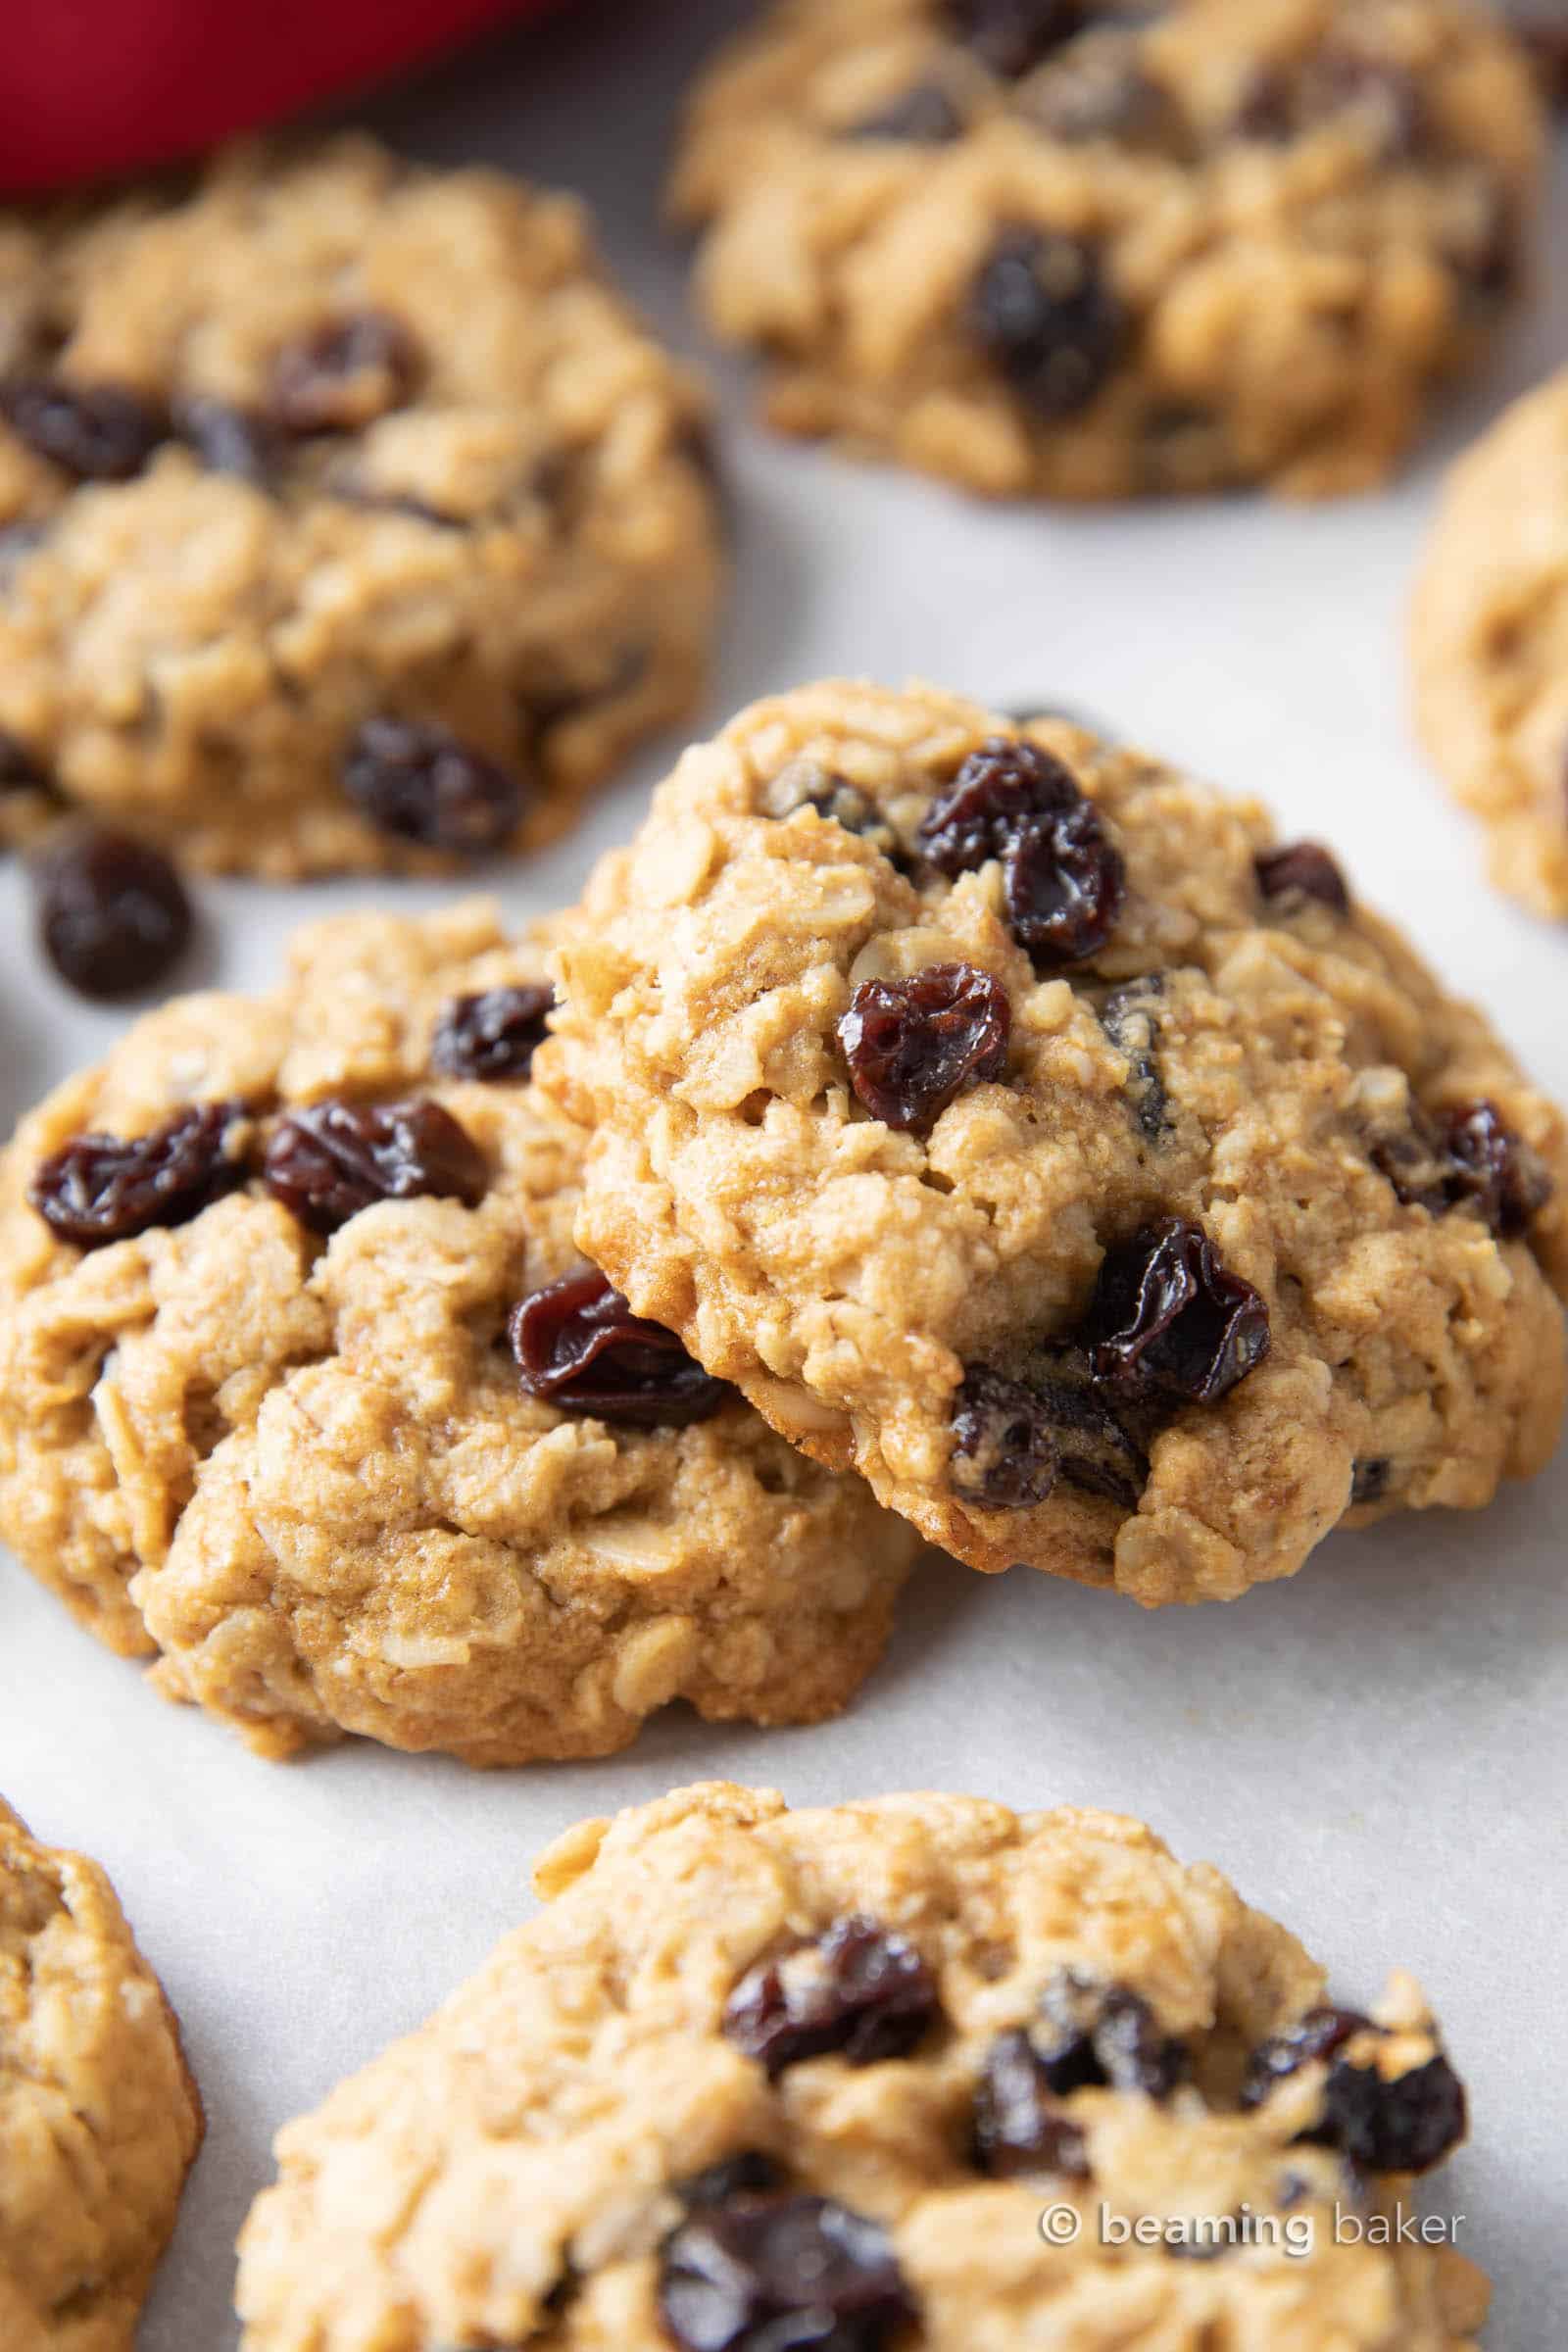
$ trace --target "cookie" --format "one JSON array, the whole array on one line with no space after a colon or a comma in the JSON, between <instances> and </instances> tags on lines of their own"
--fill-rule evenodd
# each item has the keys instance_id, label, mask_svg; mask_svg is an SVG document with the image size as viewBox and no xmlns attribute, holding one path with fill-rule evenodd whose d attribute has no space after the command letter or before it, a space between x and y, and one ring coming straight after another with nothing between
<instances>
[{"instance_id":1,"label":"cookie","mask_svg":"<svg viewBox=\"0 0 1568 2352\"><path fill-rule=\"evenodd\" d=\"M909 1795L791 1814L775 1794L714 1783L573 1831L544 1857L535 1882L548 1902L422 2030L393 2046L277 2139L279 2181L258 2199L242 2235L239 2297L246 2352L345 2352L544 2342L566 2352L739 2352L808 2343L841 2352L1195 2351L1223 2342L1305 2352L1465 2352L1485 2313L1486 2281L1456 2251L1336 2242L1335 2200L1364 2224L1386 2213L1464 2132L1464 2096L1417 1987L1397 1977L1373 2016L1326 2006L1322 1974L1288 1931L1249 1908L1211 1866L1184 1867L1140 1824L1091 1809L1027 1813L960 1796ZM1113 2245L1105 2233L1137 2223L1143 2239Z\"/></svg>"},{"instance_id":2,"label":"cookie","mask_svg":"<svg viewBox=\"0 0 1568 2352\"><path fill-rule=\"evenodd\" d=\"M1255 481L1297 497L1349 492L1384 478L1419 430L1437 386L1485 349L1516 290L1540 174L1543 110L1521 50L1468 0L779 0L758 29L721 56L694 99L672 192L676 218L700 231L698 300L715 333L766 356L766 417L782 431L827 436L989 495L1099 500L1196 492Z\"/></svg>"},{"instance_id":3,"label":"cookie","mask_svg":"<svg viewBox=\"0 0 1568 2352\"><path fill-rule=\"evenodd\" d=\"M1414 605L1411 645L1416 719L1430 757L1461 802L1479 813L1486 827L1491 870L1496 884L1547 918L1568 919L1568 370L1514 404L1450 471L1427 552Z\"/></svg>"},{"instance_id":4,"label":"cookie","mask_svg":"<svg viewBox=\"0 0 1568 2352\"><path fill-rule=\"evenodd\" d=\"M284 988L269 998L206 995L175 1001L132 1028L106 1064L61 1089L23 1124L0 1171L0 1534L92 1632L128 1656L160 1654L154 1677L168 1695L197 1701L270 1757L351 1733L487 1765L612 1752L666 1701L683 1696L709 1718L812 1721L841 1707L877 1659L915 1539L858 1484L807 1463L662 1332L638 1324L570 1240L582 1142L525 1079L550 1001L538 950L505 940L489 907L470 904L427 918L341 917L299 936Z\"/></svg>"},{"instance_id":5,"label":"cookie","mask_svg":"<svg viewBox=\"0 0 1568 2352\"><path fill-rule=\"evenodd\" d=\"M0 235L0 840L26 838L63 798L207 865L284 879L341 868L428 868L551 840L635 741L686 711L702 687L721 567L703 394L644 330L603 273L580 206L482 170L430 172L354 137L286 158L248 151L220 162L193 194L127 200L98 213L11 220Z\"/></svg>"},{"instance_id":6,"label":"cookie","mask_svg":"<svg viewBox=\"0 0 1568 2352\"><path fill-rule=\"evenodd\" d=\"M598 1116L577 1240L625 1294L818 1461L861 1472L883 1499L974 1567L1025 1562L1156 1602L1227 1596L1296 1570L1334 1524L1435 1503L1473 1506L1546 1461L1562 1420L1568 1248L1568 1131L1477 1012L1449 999L1393 929L1360 906L1326 850L1276 843L1263 811L1054 718L1018 727L936 689L823 683L756 706L679 762L634 846L603 862L561 945L568 1001L536 1073L580 1119Z\"/></svg>"},{"instance_id":7,"label":"cookie","mask_svg":"<svg viewBox=\"0 0 1568 2352\"><path fill-rule=\"evenodd\" d=\"M182 2183L202 2139L200 2098L183 2059L176 2022L101 1869L80 1856L41 1846L0 1800L0 2337L9 2352L131 2352L138 2313L173 2225Z\"/></svg>"}]
</instances>

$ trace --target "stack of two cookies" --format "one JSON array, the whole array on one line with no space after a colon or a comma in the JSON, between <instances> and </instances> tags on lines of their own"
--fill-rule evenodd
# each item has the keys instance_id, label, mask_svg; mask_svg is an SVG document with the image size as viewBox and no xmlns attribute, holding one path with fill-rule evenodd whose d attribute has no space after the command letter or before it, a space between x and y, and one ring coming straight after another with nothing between
<instances>
[{"instance_id":1,"label":"stack of two cookies","mask_svg":"<svg viewBox=\"0 0 1568 2352\"><path fill-rule=\"evenodd\" d=\"M9 1542L90 1626L274 1755L350 1732L487 1762L610 1752L668 1698L768 1723L829 1713L871 1666L921 1534L984 1570L1020 1560L1157 1601L1224 1596L1296 1570L1330 1527L1440 1502L1474 1506L1550 1451L1563 1407L1568 1162L1564 1125L1478 1014L1454 1003L1315 846L1276 844L1260 811L1055 719L1014 724L942 692L824 684L758 706L679 762L634 845L610 857L547 939L509 941L486 908L332 922L303 934L277 995L176 1001L24 1123L4 1166L0 1515ZM1076 2295L1084 2328L1276 2325L1263 2341L1444 2348L1470 2340L1476 2282L1446 2255L1333 2242L1318 2223L1348 2180L1374 2212L1460 2135L1464 2103L1417 1992L1397 1982L1375 2018L1330 2008L1295 1941L1128 1824L927 1798L794 1818L741 1791L706 1790L586 1835L549 1882L580 1882L430 2028L283 2140L284 2180L252 2221L240 2293L255 2347L539 2343L702 2347L1014 2344L1028 2314ZM1046 2245L1032 2227L1046 2181L1072 2209L1316 2216L1305 2260L1285 2240L1220 2264Z\"/></svg>"}]
</instances>

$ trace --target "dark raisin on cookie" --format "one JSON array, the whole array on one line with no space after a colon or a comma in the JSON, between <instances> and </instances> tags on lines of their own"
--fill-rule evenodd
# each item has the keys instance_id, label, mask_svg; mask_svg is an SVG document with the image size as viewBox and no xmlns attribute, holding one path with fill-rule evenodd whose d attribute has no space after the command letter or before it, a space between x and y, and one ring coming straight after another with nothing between
<instances>
[{"instance_id":1,"label":"dark raisin on cookie","mask_svg":"<svg viewBox=\"0 0 1568 2352\"><path fill-rule=\"evenodd\" d=\"M96 1132L75 1137L37 1167L28 1189L28 1201L58 1237L86 1250L130 1238L154 1228L171 1228L188 1222L219 1197L243 1183L248 1172L240 1146L245 1105L220 1100L181 1110L147 1136L126 1140Z\"/></svg>"},{"instance_id":2,"label":"dark raisin on cookie","mask_svg":"<svg viewBox=\"0 0 1568 2352\"><path fill-rule=\"evenodd\" d=\"M419 355L411 333L402 321L383 311L366 310L324 322L312 332L281 347L274 355L271 372L271 413L284 430L299 436L352 431L404 405L413 393L419 369Z\"/></svg>"},{"instance_id":3,"label":"dark raisin on cookie","mask_svg":"<svg viewBox=\"0 0 1568 2352\"><path fill-rule=\"evenodd\" d=\"M597 1269L587 1268L535 1291L512 1311L508 1335L525 1391L566 1412L634 1427L679 1427L712 1416L732 1392L691 1358L674 1333L632 1313L627 1301Z\"/></svg>"},{"instance_id":4,"label":"dark raisin on cookie","mask_svg":"<svg viewBox=\"0 0 1568 2352\"><path fill-rule=\"evenodd\" d=\"M993 858L1003 860L1004 903L1009 929L1040 970L1060 969L1085 961L1107 943L1125 898L1125 866L1097 810L1062 761L1032 742L993 736L967 757L953 781L934 801L920 827L920 845L929 862L949 877L976 869Z\"/></svg>"},{"instance_id":5,"label":"dark raisin on cookie","mask_svg":"<svg viewBox=\"0 0 1568 2352\"><path fill-rule=\"evenodd\" d=\"M965 120L954 100L937 82L918 83L852 126L849 135L860 141L885 141L915 145L950 144L962 134Z\"/></svg>"},{"instance_id":6,"label":"dark raisin on cookie","mask_svg":"<svg viewBox=\"0 0 1568 2352\"><path fill-rule=\"evenodd\" d=\"M701 2208L668 2236L660 2251L658 2300L662 2327L680 2352L791 2352L791 2347L812 2347L812 2352L878 2352L919 2316L888 2234L879 2225L827 2198L803 2193L737 2197L726 2205Z\"/></svg>"},{"instance_id":7,"label":"dark raisin on cookie","mask_svg":"<svg viewBox=\"0 0 1568 2352\"><path fill-rule=\"evenodd\" d=\"M724 2037L774 2077L809 2057L835 2053L855 2067L905 2056L912 2051L941 2014L935 1979L918 1950L906 1938L860 1914L836 1918L821 1936L749 1970L732 1990L723 2013Z\"/></svg>"},{"instance_id":8,"label":"dark raisin on cookie","mask_svg":"<svg viewBox=\"0 0 1568 2352\"><path fill-rule=\"evenodd\" d=\"M1188 2054L1180 2038L1162 2034L1147 2001L1130 1987L1070 1968L1060 1968L1048 1983L1041 1995L1041 2020L1030 2036L1042 2063L1046 2084L1059 2098L1078 2088L1104 2085L1161 2100L1169 2096L1185 2074Z\"/></svg>"},{"instance_id":9,"label":"dark raisin on cookie","mask_svg":"<svg viewBox=\"0 0 1568 2352\"><path fill-rule=\"evenodd\" d=\"M111 1000L151 987L170 972L187 949L194 925L193 908L175 867L159 850L116 829L95 827L75 835L41 858L37 868L36 917L40 940L51 962L68 984L88 999Z\"/></svg>"},{"instance_id":10,"label":"dark raisin on cookie","mask_svg":"<svg viewBox=\"0 0 1568 2352\"><path fill-rule=\"evenodd\" d=\"M1568 101L1568 0L1502 0L1502 11L1513 31L1529 53L1546 92L1560 104Z\"/></svg>"},{"instance_id":11,"label":"dark raisin on cookie","mask_svg":"<svg viewBox=\"0 0 1568 2352\"><path fill-rule=\"evenodd\" d=\"M54 781L25 744L8 731L0 728L0 797L12 794L38 794L53 800L58 797Z\"/></svg>"},{"instance_id":12,"label":"dark raisin on cookie","mask_svg":"<svg viewBox=\"0 0 1568 2352\"><path fill-rule=\"evenodd\" d=\"M510 839L523 813L527 794L518 778L465 744L448 729L435 722L383 716L364 721L350 741L341 774L346 797L378 831L428 849L472 857L499 849Z\"/></svg>"},{"instance_id":13,"label":"dark raisin on cookie","mask_svg":"<svg viewBox=\"0 0 1568 2352\"><path fill-rule=\"evenodd\" d=\"M1094 1379L1114 1393L1173 1403L1216 1403L1264 1359L1270 1347L1269 1311L1255 1289L1225 1269L1203 1229L1187 1220L1168 1217L1107 1250L1087 1313L1075 1337L1088 1355Z\"/></svg>"},{"instance_id":14,"label":"dark raisin on cookie","mask_svg":"<svg viewBox=\"0 0 1568 2352\"><path fill-rule=\"evenodd\" d=\"M1063 2108L1048 2082L1046 2069L1029 2033L1021 2029L1001 2034L989 2046L973 2101L972 2151L977 2168L992 2178L1010 2180L1039 2173L1078 2180L1088 2179L1090 2172L1083 2132Z\"/></svg>"},{"instance_id":15,"label":"dark raisin on cookie","mask_svg":"<svg viewBox=\"0 0 1568 2352\"><path fill-rule=\"evenodd\" d=\"M723 2158L675 2183L675 2192L689 2209L725 2205L742 2196L754 2196L776 2192L785 2186L784 2173L776 2159L764 2152L747 2148Z\"/></svg>"},{"instance_id":16,"label":"dark raisin on cookie","mask_svg":"<svg viewBox=\"0 0 1568 2352\"><path fill-rule=\"evenodd\" d=\"M983 1365L968 1366L955 1397L951 1420L955 1445L949 1474L953 1489L964 1499L984 1509L1012 1510L1033 1507L1049 1499L1061 1468L1061 1449L1048 1406L1031 1387Z\"/></svg>"},{"instance_id":17,"label":"dark raisin on cookie","mask_svg":"<svg viewBox=\"0 0 1568 2352\"><path fill-rule=\"evenodd\" d=\"M499 986L453 1000L444 1009L433 1031L430 1048L431 1068L443 1075L491 1082L527 1078L535 1053L546 1035L548 1017L556 1004L555 990L549 983Z\"/></svg>"},{"instance_id":18,"label":"dark raisin on cookie","mask_svg":"<svg viewBox=\"0 0 1568 2352\"><path fill-rule=\"evenodd\" d=\"M1107 1036L1128 1062L1128 1091L1136 1124L1148 1142L1159 1142L1170 1130L1169 1103L1160 1066L1158 1006L1164 984L1156 972L1113 990L1102 1003L1099 1015Z\"/></svg>"},{"instance_id":19,"label":"dark raisin on cookie","mask_svg":"<svg viewBox=\"0 0 1568 2352\"><path fill-rule=\"evenodd\" d=\"M194 394L181 397L172 404L172 420L175 433L211 472L232 476L264 490L272 483L280 460L274 434L265 417L206 394Z\"/></svg>"},{"instance_id":20,"label":"dark raisin on cookie","mask_svg":"<svg viewBox=\"0 0 1568 2352\"><path fill-rule=\"evenodd\" d=\"M1492 1102L1479 1102L1452 1106L1435 1113L1413 1103L1409 1128L1400 1136L1380 1140L1371 1151L1372 1163L1387 1177L1401 1204L1421 1206L1437 1217L1467 1206L1477 1210L1499 1240L1521 1240L1553 1192L1552 1178L1538 1154L1509 1128Z\"/></svg>"},{"instance_id":21,"label":"dark raisin on cookie","mask_svg":"<svg viewBox=\"0 0 1568 2352\"><path fill-rule=\"evenodd\" d=\"M1327 2063L1321 2118L1302 2137L1335 2148L1365 2171L1420 2173L1437 2164L1465 2134L1467 2116L1465 2091L1447 2059L1439 2052L1420 2066L1387 2079L1373 2060L1354 2064L1344 2054L1348 2044L1362 2034L1385 2039L1385 2032L1359 2011L1323 2005L1309 2011L1282 2034L1269 2037L1252 2052L1241 2095L1243 2107L1258 2106L1277 2084L1315 2061Z\"/></svg>"},{"instance_id":22,"label":"dark raisin on cookie","mask_svg":"<svg viewBox=\"0 0 1568 2352\"><path fill-rule=\"evenodd\" d=\"M489 1184L485 1159L464 1127L439 1104L424 1098L376 1106L327 1099L287 1115L276 1127L265 1154L264 1177L270 1190L300 1221L318 1233L330 1234L375 1202L432 1197L456 1199L471 1208L481 1200Z\"/></svg>"},{"instance_id":23,"label":"dark raisin on cookie","mask_svg":"<svg viewBox=\"0 0 1568 2352\"><path fill-rule=\"evenodd\" d=\"M34 378L12 382L0 388L0 412L20 438L36 454L79 479L125 482L142 472L167 432L167 420L149 401L127 387L105 383L77 385L59 378Z\"/></svg>"},{"instance_id":24,"label":"dark raisin on cookie","mask_svg":"<svg viewBox=\"0 0 1568 2352\"><path fill-rule=\"evenodd\" d=\"M1016 226L1004 230L974 277L968 299L969 325L1015 394L1038 416L1052 422L1077 415L1092 403L1116 366L1126 341L1129 324L1121 303L1110 285L1102 256L1094 244L1065 234Z\"/></svg>"},{"instance_id":25,"label":"dark raisin on cookie","mask_svg":"<svg viewBox=\"0 0 1568 2352\"><path fill-rule=\"evenodd\" d=\"M1266 901L1313 900L1341 917L1349 915L1352 901L1342 871L1329 852L1313 842L1301 841L1259 853L1254 859L1254 872L1259 892Z\"/></svg>"},{"instance_id":26,"label":"dark raisin on cookie","mask_svg":"<svg viewBox=\"0 0 1568 2352\"><path fill-rule=\"evenodd\" d=\"M1086 0L946 0L947 13L956 34L981 63L1003 78L1016 79L1083 29Z\"/></svg>"},{"instance_id":27,"label":"dark raisin on cookie","mask_svg":"<svg viewBox=\"0 0 1568 2352\"><path fill-rule=\"evenodd\" d=\"M857 988L837 1030L856 1096L877 1120L898 1131L923 1132L970 1086L1000 1078L1005 1067L1011 1024L1011 1005L1005 991L991 975L964 963L933 965L906 980L866 980Z\"/></svg>"},{"instance_id":28,"label":"dark raisin on cookie","mask_svg":"<svg viewBox=\"0 0 1568 2352\"><path fill-rule=\"evenodd\" d=\"M1389 1492L1393 1470L1392 1461L1386 1457L1370 1457L1355 1461L1352 1468L1351 1507L1367 1505L1383 1499Z\"/></svg>"}]
</instances>

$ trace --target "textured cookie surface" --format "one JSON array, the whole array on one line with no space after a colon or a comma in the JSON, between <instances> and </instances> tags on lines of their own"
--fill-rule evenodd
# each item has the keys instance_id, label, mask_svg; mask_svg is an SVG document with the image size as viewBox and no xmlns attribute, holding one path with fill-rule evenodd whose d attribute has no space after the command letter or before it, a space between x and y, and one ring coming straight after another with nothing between
<instances>
[{"instance_id":1,"label":"textured cookie surface","mask_svg":"<svg viewBox=\"0 0 1568 2352\"><path fill-rule=\"evenodd\" d=\"M1463 2097L1413 1984L1395 1979L1378 2022L1322 2008L1322 1975L1286 1930L1249 1909L1210 1866L1183 1867L1137 1823L1082 1809L1022 1815L970 1799L917 1794L791 1815L775 1795L713 1784L575 1831L545 1858L538 1885L551 1901L418 2033L394 2046L278 2139L279 2182L258 2200L242 2237L239 2301L248 2352L428 2352L441 2345L522 2344L594 2352L750 2352L807 2342L868 2352L1461 2352L1485 2309L1485 2283L1461 2255L1333 2243L1332 2201L1356 2195L1378 2212L1403 2185L1386 2158L1432 2160L1463 2124ZM1378 2116L1378 2168L1349 2189L1343 2116ZM1247 2212L1273 2229L1274 2243L1201 2247L1197 2228ZM1158 2225L1159 2242L1116 2248L1100 2242L1101 2214ZM1079 2223L1075 2242L1046 2242L1046 2209ZM827 2308L804 2282L816 2256Z\"/></svg>"},{"instance_id":2,"label":"textured cookie surface","mask_svg":"<svg viewBox=\"0 0 1568 2352\"><path fill-rule=\"evenodd\" d=\"M1488 1500L1501 1477L1541 1467L1561 1421L1568 1248L1568 1147L1560 1114L1531 1088L1480 1014L1451 1001L1391 929L1358 906L1325 852L1274 845L1263 812L1056 720L1019 730L939 691L823 684L756 706L679 762L635 845L604 861L562 947L568 1002L536 1074L599 1126L577 1236L620 1288L817 1459L860 1470L882 1497L960 1557L989 1570L1022 1560L1155 1601L1226 1596L1293 1570L1343 1515Z\"/></svg>"},{"instance_id":3,"label":"textured cookie surface","mask_svg":"<svg viewBox=\"0 0 1568 2352\"><path fill-rule=\"evenodd\" d=\"M1430 757L1461 800L1480 814L1488 831L1492 873L1500 886L1545 916L1568 918L1568 375L1565 371L1515 404L1450 472L1413 609L1412 648L1417 718Z\"/></svg>"},{"instance_id":4,"label":"textured cookie surface","mask_svg":"<svg viewBox=\"0 0 1568 2352\"><path fill-rule=\"evenodd\" d=\"M640 327L599 268L579 207L483 171L431 172L347 139L291 160L231 157L187 200L128 201L97 215L0 223L0 837L25 835L61 794L209 864L285 877L325 869L410 865L548 840L633 740L686 709L702 682L719 572L700 392Z\"/></svg>"},{"instance_id":5,"label":"textured cookie surface","mask_svg":"<svg viewBox=\"0 0 1568 2352\"><path fill-rule=\"evenodd\" d=\"M175 2022L101 1870L79 1856L40 1846L7 1806L0 1801L0 2337L9 2352L130 2352L142 2300L173 2224L181 2186L203 2134L200 2101L183 2061Z\"/></svg>"},{"instance_id":6,"label":"textured cookie surface","mask_svg":"<svg viewBox=\"0 0 1568 2352\"><path fill-rule=\"evenodd\" d=\"M548 1002L537 952L506 944L489 908L470 905L425 920L349 917L301 934L286 986L270 999L208 996L179 1000L131 1030L109 1063L60 1090L23 1125L4 1164L0 1238L0 1533L96 1634L128 1654L164 1653L156 1673L169 1693L197 1700L273 1755L347 1731L488 1763L612 1751L659 1705L683 1695L710 1716L810 1720L841 1705L877 1657L913 1540L859 1485L809 1465L663 1341L663 1356L611 1347L587 1381L628 1366L624 1396L595 1411L525 1393L506 1334L517 1302L582 1267L570 1238L580 1142L524 1082L528 1024L504 1075L505 1024L491 1025L490 1075L473 1076L478 1029L452 1007ZM87 1249L54 1231L28 1200L68 1189L39 1168L86 1131L131 1143L170 1132L199 1163L182 1191L165 1146L162 1203L109 1152L93 1163L103 1210L153 1221ZM201 1163L203 1104L243 1106L218 1118L218 1162ZM401 1104L390 1145L374 1119Z\"/></svg>"},{"instance_id":7,"label":"textured cookie surface","mask_svg":"<svg viewBox=\"0 0 1568 2352\"><path fill-rule=\"evenodd\" d=\"M677 215L700 229L699 297L716 332L768 355L767 416L782 429L836 437L990 494L1094 499L1186 492L1258 479L1297 496L1350 491L1384 476L1417 430L1436 383L1478 352L1515 290L1539 164L1541 111L1524 59L1485 11L1464 0L783 0L761 25L718 61L695 98L673 194Z\"/></svg>"}]
</instances>

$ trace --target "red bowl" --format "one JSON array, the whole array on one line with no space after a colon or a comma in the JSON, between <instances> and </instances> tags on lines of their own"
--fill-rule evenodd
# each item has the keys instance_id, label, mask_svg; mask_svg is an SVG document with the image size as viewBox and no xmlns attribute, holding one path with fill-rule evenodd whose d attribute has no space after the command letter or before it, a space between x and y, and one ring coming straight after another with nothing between
<instances>
[{"instance_id":1,"label":"red bowl","mask_svg":"<svg viewBox=\"0 0 1568 2352\"><path fill-rule=\"evenodd\" d=\"M500 18L539 8L546 0L45 0L45 5L10 12L0 79L0 185L11 191L37 190L165 162L400 69Z\"/></svg>"}]
</instances>

